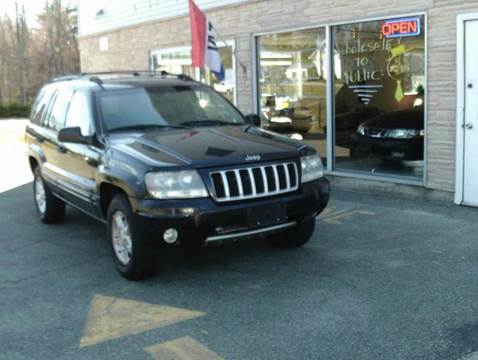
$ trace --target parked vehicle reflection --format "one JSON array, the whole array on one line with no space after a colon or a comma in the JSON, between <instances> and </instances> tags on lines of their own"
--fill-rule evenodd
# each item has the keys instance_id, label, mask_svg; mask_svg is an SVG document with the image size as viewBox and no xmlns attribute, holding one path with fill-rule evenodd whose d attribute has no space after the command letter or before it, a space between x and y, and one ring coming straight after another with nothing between
<instances>
[{"instance_id":1,"label":"parked vehicle reflection","mask_svg":"<svg viewBox=\"0 0 478 360\"><path fill-rule=\"evenodd\" d=\"M351 136L351 156L355 158L374 156L386 161L412 161L423 160L424 140L424 118L423 107L414 109L397 111L377 116L370 120L364 122L358 126L356 133Z\"/></svg>"}]
</instances>

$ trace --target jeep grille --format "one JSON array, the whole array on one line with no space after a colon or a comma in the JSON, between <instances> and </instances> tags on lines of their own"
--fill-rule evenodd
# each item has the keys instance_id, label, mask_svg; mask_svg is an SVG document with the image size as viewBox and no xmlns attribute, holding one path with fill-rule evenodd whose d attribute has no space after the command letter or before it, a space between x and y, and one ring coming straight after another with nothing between
<instances>
[{"instance_id":1,"label":"jeep grille","mask_svg":"<svg viewBox=\"0 0 478 360\"><path fill-rule=\"evenodd\" d=\"M287 163L245 167L211 172L210 175L215 194L215 199L220 202L242 200L276 195L297 190L299 185L297 166L293 161Z\"/></svg>"}]
</instances>

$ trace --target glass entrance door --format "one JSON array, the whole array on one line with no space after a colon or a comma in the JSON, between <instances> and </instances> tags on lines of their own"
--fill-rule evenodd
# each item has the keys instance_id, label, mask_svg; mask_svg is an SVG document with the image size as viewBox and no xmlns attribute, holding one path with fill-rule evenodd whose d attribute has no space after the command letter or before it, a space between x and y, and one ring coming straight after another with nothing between
<instances>
[{"instance_id":1,"label":"glass entrance door","mask_svg":"<svg viewBox=\"0 0 478 360\"><path fill-rule=\"evenodd\" d=\"M326 155L326 121L327 117L326 84L326 42L325 28L314 29L259 36L257 40L257 52L259 56L258 69L259 110L263 127L272 131L281 133L293 138L302 140L316 148L325 161Z\"/></svg>"}]
</instances>

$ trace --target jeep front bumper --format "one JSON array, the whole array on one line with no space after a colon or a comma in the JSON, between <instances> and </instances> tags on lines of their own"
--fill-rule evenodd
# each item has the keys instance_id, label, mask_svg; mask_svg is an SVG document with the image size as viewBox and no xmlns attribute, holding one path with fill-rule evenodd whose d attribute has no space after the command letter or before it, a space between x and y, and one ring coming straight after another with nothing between
<instances>
[{"instance_id":1,"label":"jeep front bumper","mask_svg":"<svg viewBox=\"0 0 478 360\"><path fill-rule=\"evenodd\" d=\"M191 241L200 243L230 240L281 231L294 226L319 214L326 206L329 200L330 188L328 180L323 178L302 185L297 191L285 194L263 198L257 198L253 200L218 203L211 198L180 200L132 199L134 209L141 230L147 238L151 239L154 243L163 242L162 238L165 231L172 228L178 231L178 242ZM260 214L263 208L271 213L270 217L265 217ZM251 223L251 214L255 211L255 220Z\"/></svg>"}]
</instances>

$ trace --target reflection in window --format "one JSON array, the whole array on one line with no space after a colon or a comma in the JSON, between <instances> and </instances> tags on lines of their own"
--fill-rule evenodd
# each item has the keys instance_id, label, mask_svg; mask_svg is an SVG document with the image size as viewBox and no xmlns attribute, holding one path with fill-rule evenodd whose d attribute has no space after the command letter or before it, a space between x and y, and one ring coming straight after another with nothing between
<instances>
[{"instance_id":1,"label":"reflection in window","mask_svg":"<svg viewBox=\"0 0 478 360\"><path fill-rule=\"evenodd\" d=\"M323 158L326 154L326 81L325 66L326 52L325 29L316 29L260 36L257 41L258 51L260 57L258 66L260 114L263 126L269 130L283 133L295 138L300 138L316 148Z\"/></svg>"},{"instance_id":2,"label":"reflection in window","mask_svg":"<svg viewBox=\"0 0 478 360\"><path fill-rule=\"evenodd\" d=\"M235 103L235 69L233 43L228 41L221 46L219 43L219 49L225 72L225 77L223 81L218 81L212 72L206 69L201 69L197 74L192 65L191 56L191 51L190 47L186 47L156 51L152 52L152 60L153 70L158 72L163 71L173 74L184 74L211 86L217 91L226 97L233 103Z\"/></svg>"},{"instance_id":3,"label":"reflection in window","mask_svg":"<svg viewBox=\"0 0 478 360\"><path fill-rule=\"evenodd\" d=\"M79 91L74 93L74 94L70 102L68 109L65 123L65 127L80 127L83 136L87 136L91 135L92 129L92 117L89 103L86 95Z\"/></svg>"},{"instance_id":4,"label":"reflection in window","mask_svg":"<svg viewBox=\"0 0 478 360\"><path fill-rule=\"evenodd\" d=\"M388 20L397 23L405 21L417 21L420 32L411 34L406 32L392 36L384 35L382 31L383 21L374 21L336 26L332 28L333 37L335 93L335 168L339 170L365 172L370 174L406 176L414 178L421 178L423 173L424 105L425 67L423 17Z\"/></svg>"},{"instance_id":5,"label":"reflection in window","mask_svg":"<svg viewBox=\"0 0 478 360\"><path fill-rule=\"evenodd\" d=\"M175 49L155 52L153 55L153 64L154 70L158 72L163 71L173 74L184 74L194 78L194 70L191 65L192 63L190 56L190 48L179 48Z\"/></svg>"},{"instance_id":6,"label":"reflection in window","mask_svg":"<svg viewBox=\"0 0 478 360\"><path fill-rule=\"evenodd\" d=\"M234 82L235 84L234 75L233 52L232 46L225 47L219 47L219 51L221 56L222 63L224 67L225 71L225 75L224 80L218 81L212 72L208 70L201 69L200 75L201 81L213 87L217 91L227 98L233 103L235 102L234 97Z\"/></svg>"}]
</instances>

